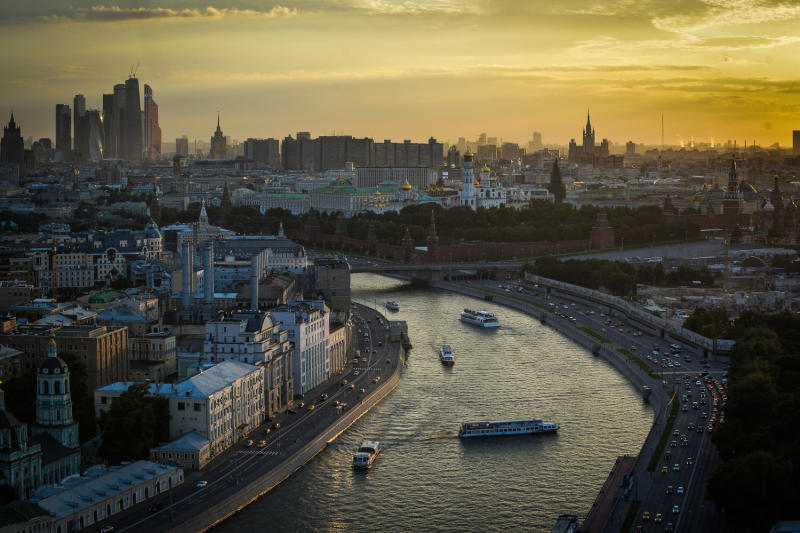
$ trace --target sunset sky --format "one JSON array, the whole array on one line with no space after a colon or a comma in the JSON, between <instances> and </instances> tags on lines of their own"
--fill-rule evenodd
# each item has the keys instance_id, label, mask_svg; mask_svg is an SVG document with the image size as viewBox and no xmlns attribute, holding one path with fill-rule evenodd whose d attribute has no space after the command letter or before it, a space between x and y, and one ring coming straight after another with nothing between
<instances>
[{"instance_id":1,"label":"sunset sky","mask_svg":"<svg viewBox=\"0 0 800 533\"><path fill-rule=\"evenodd\" d=\"M800 2L773 0L409 0L218 0L204 6L189 0L85 1L40 0L19 3L5 0L0 7L0 69L0 117L4 124L12 108L25 136L55 138L55 103L72 103L73 94L86 94L88 108L102 108L102 94L124 80L137 62L139 82L152 85L166 143L183 134L208 141L216 125L216 111L221 111L223 132L232 138L277 137L304 130L316 135L339 133L376 138L455 141L460 135L474 140L482 131L507 141L526 143L539 130L546 143L565 143L579 136L589 107L598 136L617 142L659 143L661 111L665 116L666 142L728 140L791 145L791 129L800 129Z\"/></svg>"}]
</instances>

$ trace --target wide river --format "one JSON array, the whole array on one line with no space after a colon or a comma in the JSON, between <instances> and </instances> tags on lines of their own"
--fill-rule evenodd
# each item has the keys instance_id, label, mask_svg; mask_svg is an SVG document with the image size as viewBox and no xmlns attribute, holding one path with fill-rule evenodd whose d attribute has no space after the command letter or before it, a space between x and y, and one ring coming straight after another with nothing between
<instances>
[{"instance_id":1,"label":"wide river","mask_svg":"<svg viewBox=\"0 0 800 533\"><path fill-rule=\"evenodd\" d=\"M412 345L400 385L382 402L297 473L276 488L214 529L221 532L240 533L247 531L282 532L550 531L559 513L586 515L618 455L638 453L652 422L652 409L643 402L635 387L606 362L534 319L512 309L450 293L409 287L402 282L375 275L353 275L353 300L364 304L381 306L386 300L397 300L402 309L390 317L407 321ZM462 421L538 417L562 425L557 435L461 440L456 435ZM385 452L367 473L352 471L350 457L361 441L370 439L385 443ZM459 315L464 307L487 309L497 314L502 327L490 332L459 322ZM453 368L440 365L437 352L442 344L451 345L457 361Z\"/></svg>"}]
</instances>

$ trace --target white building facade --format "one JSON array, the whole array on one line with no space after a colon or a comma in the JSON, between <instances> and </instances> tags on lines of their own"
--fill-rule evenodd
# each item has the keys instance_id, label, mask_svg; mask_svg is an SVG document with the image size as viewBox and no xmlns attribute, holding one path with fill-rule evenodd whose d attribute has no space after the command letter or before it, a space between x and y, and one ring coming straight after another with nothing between
<instances>
[{"instance_id":1,"label":"white building facade","mask_svg":"<svg viewBox=\"0 0 800 533\"><path fill-rule=\"evenodd\" d=\"M295 301L287 305L278 308L271 312L275 320L280 323L280 329L287 331L289 340L294 343L294 352L292 358L292 373L294 385L294 394L301 395L312 389L330 377L331 373L330 348L329 313L321 301L312 303Z\"/></svg>"}]
</instances>

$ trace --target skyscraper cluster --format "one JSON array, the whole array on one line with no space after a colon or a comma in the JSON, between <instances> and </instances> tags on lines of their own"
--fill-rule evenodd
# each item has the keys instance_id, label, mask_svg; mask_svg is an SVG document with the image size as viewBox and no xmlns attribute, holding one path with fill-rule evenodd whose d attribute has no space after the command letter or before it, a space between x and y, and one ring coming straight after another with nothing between
<instances>
[{"instance_id":1,"label":"skyscraper cluster","mask_svg":"<svg viewBox=\"0 0 800 533\"><path fill-rule=\"evenodd\" d=\"M144 107L141 102L138 79L132 75L123 83L114 85L112 93L102 95L102 110L86 110L86 97L80 93L73 98L73 110L66 104L56 104L56 156L58 160L65 161L71 159L73 155L79 160L95 160L116 158L134 161L144 159L161 159L161 130L158 124L158 107L153 97L152 87L144 85ZM69 141L72 128L72 143Z\"/></svg>"}]
</instances>

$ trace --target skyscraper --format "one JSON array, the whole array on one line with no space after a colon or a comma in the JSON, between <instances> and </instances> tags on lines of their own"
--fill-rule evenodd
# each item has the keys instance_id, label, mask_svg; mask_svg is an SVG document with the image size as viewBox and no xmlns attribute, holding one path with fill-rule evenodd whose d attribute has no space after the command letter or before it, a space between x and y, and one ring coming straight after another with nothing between
<instances>
[{"instance_id":1,"label":"skyscraper","mask_svg":"<svg viewBox=\"0 0 800 533\"><path fill-rule=\"evenodd\" d=\"M125 121L124 128L125 136L124 143L125 145L124 158L133 161L142 159L142 147L143 143L142 134L142 119L139 86L138 78L130 77L125 81Z\"/></svg>"},{"instance_id":2,"label":"skyscraper","mask_svg":"<svg viewBox=\"0 0 800 533\"><path fill-rule=\"evenodd\" d=\"M225 159L226 155L226 140L220 127L219 112L218 115L218 122L217 127L213 136L211 139L211 144L209 157L213 159Z\"/></svg>"},{"instance_id":3,"label":"skyscraper","mask_svg":"<svg viewBox=\"0 0 800 533\"><path fill-rule=\"evenodd\" d=\"M800 155L800 130L794 130L793 133L793 154L796 155Z\"/></svg>"},{"instance_id":4,"label":"skyscraper","mask_svg":"<svg viewBox=\"0 0 800 533\"><path fill-rule=\"evenodd\" d=\"M152 88L146 84L144 86L144 135L145 157L148 159L160 159L161 155L161 130L158 123L158 106L153 98L153 93Z\"/></svg>"},{"instance_id":5,"label":"skyscraper","mask_svg":"<svg viewBox=\"0 0 800 533\"><path fill-rule=\"evenodd\" d=\"M58 159L62 161L68 159L71 152L71 113L70 106L66 104L56 104L56 150L58 154Z\"/></svg>"},{"instance_id":6,"label":"skyscraper","mask_svg":"<svg viewBox=\"0 0 800 533\"><path fill-rule=\"evenodd\" d=\"M105 158L115 158L116 154L114 150L113 107L114 109L114 93L109 94L103 94L103 128L104 132L103 143L103 152Z\"/></svg>"},{"instance_id":7,"label":"skyscraper","mask_svg":"<svg viewBox=\"0 0 800 533\"><path fill-rule=\"evenodd\" d=\"M102 160L104 156L104 147L103 149L104 135L103 118L101 112L97 110L88 110L85 115L86 126L87 130L87 138L86 140L87 150L83 157L95 162Z\"/></svg>"},{"instance_id":8,"label":"skyscraper","mask_svg":"<svg viewBox=\"0 0 800 533\"><path fill-rule=\"evenodd\" d=\"M184 135L181 137L176 139L175 143L176 147L175 152L177 156L187 157L189 152L189 146L188 137Z\"/></svg>"},{"instance_id":9,"label":"skyscraper","mask_svg":"<svg viewBox=\"0 0 800 533\"><path fill-rule=\"evenodd\" d=\"M24 142L21 136L21 128L16 125L12 111L8 126L4 128L4 133L0 143L0 162L8 164L18 164L19 174L23 175L24 159L25 153Z\"/></svg>"},{"instance_id":10,"label":"skyscraper","mask_svg":"<svg viewBox=\"0 0 800 533\"><path fill-rule=\"evenodd\" d=\"M125 112L126 104L126 88L125 84L115 84L114 89L112 135L112 142L114 157L121 159L125 157L125 124L126 116Z\"/></svg>"},{"instance_id":11,"label":"skyscraper","mask_svg":"<svg viewBox=\"0 0 800 533\"><path fill-rule=\"evenodd\" d=\"M79 94L74 96L73 105L73 126L74 130L73 137L73 149L82 157L88 157L88 122L86 119L86 102L84 94Z\"/></svg>"}]
</instances>

